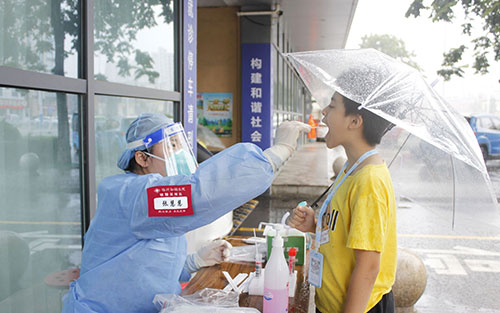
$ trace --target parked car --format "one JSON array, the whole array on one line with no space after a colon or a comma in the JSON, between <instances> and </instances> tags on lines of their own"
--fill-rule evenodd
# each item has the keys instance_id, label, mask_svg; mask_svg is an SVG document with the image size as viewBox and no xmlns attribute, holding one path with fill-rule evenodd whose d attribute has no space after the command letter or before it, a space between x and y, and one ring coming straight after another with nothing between
<instances>
[{"instance_id":1,"label":"parked car","mask_svg":"<svg viewBox=\"0 0 500 313\"><path fill-rule=\"evenodd\" d=\"M494 115L488 114L478 114L476 115L467 116L466 118L475 134L482 152L484 160L498 158L500 158L500 118Z\"/></svg>"}]
</instances>

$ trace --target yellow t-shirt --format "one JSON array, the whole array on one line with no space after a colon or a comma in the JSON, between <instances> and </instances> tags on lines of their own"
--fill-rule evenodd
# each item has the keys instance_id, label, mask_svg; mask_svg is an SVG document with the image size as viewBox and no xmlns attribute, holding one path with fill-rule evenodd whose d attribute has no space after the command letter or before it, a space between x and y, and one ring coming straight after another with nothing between
<instances>
[{"instance_id":1,"label":"yellow t-shirt","mask_svg":"<svg viewBox=\"0 0 500 313\"><path fill-rule=\"evenodd\" d=\"M332 199L325 219L329 225L329 242L322 245L319 250L323 255L322 288L316 288L315 302L318 309L323 313L334 312L342 312L350 281L351 275L355 265L355 249L381 252L380 270L375 283L365 313L379 302L383 296L390 291L395 280L397 257L396 206L392 182L388 168L385 164L368 164L361 168L353 175L347 177Z\"/></svg>"}]
</instances>

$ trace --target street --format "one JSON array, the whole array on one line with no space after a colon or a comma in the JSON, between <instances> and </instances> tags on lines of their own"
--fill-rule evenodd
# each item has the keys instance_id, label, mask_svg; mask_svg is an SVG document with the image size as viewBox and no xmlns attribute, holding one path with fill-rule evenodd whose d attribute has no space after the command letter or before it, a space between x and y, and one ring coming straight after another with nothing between
<instances>
[{"instance_id":1,"label":"street","mask_svg":"<svg viewBox=\"0 0 500 313\"><path fill-rule=\"evenodd\" d=\"M497 198L500 198L500 160L488 160L487 163L488 172L492 182L493 188L497 196Z\"/></svg>"},{"instance_id":2,"label":"street","mask_svg":"<svg viewBox=\"0 0 500 313\"><path fill-rule=\"evenodd\" d=\"M448 208L425 206L401 197L398 212L398 247L409 249L416 253L425 264L428 277L425 291L414 307L419 313L442 313L473 312L500 313L500 299L498 295L500 288L500 214L485 217L471 209L456 216L456 227L452 226L452 215ZM299 202L305 200L311 203L314 199L298 195L291 195L287 197L264 196L258 198L259 204L254 212L248 217L243 226L249 229L258 225L259 221L279 222L282 216ZM500 198L500 160L488 160L487 166L497 198Z\"/></svg>"},{"instance_id":3,"label":"street","mask_svg":"<svg viewBox=\"0 0 500 313\"><path fill-rule=\"evenodd\" d=\"M451 223L449 228L442 229L442 217L433 210L411 203L402 201L398 213L398 243L400 247L407 248L413 251L422 258L427 270L427 285L424 293L414 307L419 313L436 312L444 313L453 312L500 312L500 299L497 294L500 289L500 213L496 220L485 220L471 212L471 218L466 229L452 230ZM500 198L500 160L488 160L487 166L497 198Z\"/></svg>"}]
</instances>

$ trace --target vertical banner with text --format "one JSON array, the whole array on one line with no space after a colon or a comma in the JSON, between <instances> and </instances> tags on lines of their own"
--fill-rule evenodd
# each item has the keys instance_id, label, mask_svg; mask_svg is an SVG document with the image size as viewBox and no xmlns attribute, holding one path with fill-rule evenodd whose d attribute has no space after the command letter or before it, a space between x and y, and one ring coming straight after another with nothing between
<instances>
[{"instance_id":1,"label":"vertical banner with text","mask_svg":"<svg viewBox=\"0 0 500 313\"><path fill-rule=\"evenodd\" d=\"M197 124L196 117L196 99L197 101L196 83L197 79L196 74L196 58L197 48L196 44L197 40L197 0L183 0L183 56L183 111L183 123L186 134L196 156L196 128Z\"/></svg>"},{"instance_id":2,"label":"vertical banner with text","mask_svg":"<svg viewBox=\"0 0 500 313\"><path fill-rule=\"evenodd\" d=\"M241 54L242 64L242 109L242 141L255 143L263 149L270 147L271 143L272 120L271 91L271 44L242 44L242 50Z\"/></svg>"}]
</instances>

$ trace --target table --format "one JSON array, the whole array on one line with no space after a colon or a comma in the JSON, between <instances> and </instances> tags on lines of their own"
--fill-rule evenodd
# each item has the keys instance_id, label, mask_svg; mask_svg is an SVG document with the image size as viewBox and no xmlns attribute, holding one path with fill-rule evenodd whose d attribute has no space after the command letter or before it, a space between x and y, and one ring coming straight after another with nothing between
<instances>
[{"instance_id":1,"label":"table","mask_svg":"<svg viewBox=\"0 0 500 313\"><path fill-rule=\"evenodd\" d=\"M249 273L254 271L255 265L252 263L230 263L225 262L211 267L202 268L182 291L181 295L187 295L206 288L210 288L223 289L228 283L221 271L227 271L233 278L239 273ZM307 265L302 266L296 265L297 275L297 283L294 297L289 298L289 307L288 312L299 313L307 313L309 305L309 285L307 281ZM249 296L247 292L240 295L239 304L243 307L252 307L257 309L262 312L263 310L263 296ZM234 240L228 239L229 242L235 246L246 245L240 240L235 239L241 239L245 237L234 237L233 235ZM309 250L306 255L309 256Z\"/></svg>"}]
</instances>

